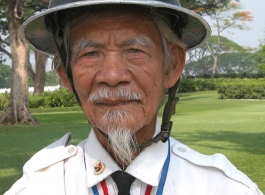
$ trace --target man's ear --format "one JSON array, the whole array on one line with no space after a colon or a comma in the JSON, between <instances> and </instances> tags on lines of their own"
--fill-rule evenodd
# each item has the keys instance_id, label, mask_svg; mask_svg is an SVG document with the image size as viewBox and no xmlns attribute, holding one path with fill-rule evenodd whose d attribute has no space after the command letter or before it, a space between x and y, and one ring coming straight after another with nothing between
<instances>
[{"instance_id":1,"label":"man's ear","mask_svg":"<svg viewBox=\"0 0 265 195\"><path fill-rule=\"evenodd\" d=\"M174 45L170 47L170 51L172 58L172 69L170 70L167 69L164 74L165 74L164 85L165 88L169 88L173 86L181 76L184 68L185 64L186 53L184 49L176 45Z\"/></svg>"},{"instance_id":2,"label":"man's ear","mask_svg":"<svg viewBox=\"0 0 265 195\"><path fill-rule=\"evenodd\" d=\"M68 88L68 90L72 92L72 90L73 92L72 87L68 79L67 75L63 66L59 66L56 70L57 73L66 87Z\"/></svg>"}]
</instances>

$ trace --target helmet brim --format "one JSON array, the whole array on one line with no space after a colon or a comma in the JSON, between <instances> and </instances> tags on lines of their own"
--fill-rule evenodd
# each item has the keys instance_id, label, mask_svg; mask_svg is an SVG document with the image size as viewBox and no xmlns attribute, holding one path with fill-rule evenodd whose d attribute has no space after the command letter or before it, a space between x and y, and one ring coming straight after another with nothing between
<instances>
[{"instance_id":1,"label":"helmet brim","mask_svg":"<svg viewBox=\"0 0 265 195\"><path fill-rule=\"evenodd\" d=\"M22 26L21 31L21 35L22 39L34 48L42 52L49 54L54 54L57 49L56 43L53 34L47 28L45 18L54 13L63 10L85 7L85 6L102 5L135 5L147 7L162 8L170 9L170 10L182 15L185 16L186 24L182 29L182 34L180 39L186 46L186 52L194 49L202 44L210 37L211 33L211 29L207 22L199 15L192 11L187 9L180 6L170 4L158 1L127 0L98 0L96 1L81 1L65 4L48 9L38 13L34 15L25 21Z\"/></svg>"}]
</instances>

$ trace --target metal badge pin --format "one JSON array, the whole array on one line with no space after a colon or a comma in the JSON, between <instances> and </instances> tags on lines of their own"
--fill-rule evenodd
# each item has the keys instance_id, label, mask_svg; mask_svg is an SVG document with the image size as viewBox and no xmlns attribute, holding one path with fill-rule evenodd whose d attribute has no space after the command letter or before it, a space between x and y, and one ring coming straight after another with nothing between
<instances>
[{"instance_id":1,"label":"metal badge pin","mask_svg":"<svg viewBox=\"0 0 265 195\"><path fill-rule=\"evenodd\" d=\"M104 171L105 167L104 163L100 163L102 162L98 160L98 161L95 162L94 167L94 173L95 175L99 175L100 174Z\"/></svg>"}]
</instances>

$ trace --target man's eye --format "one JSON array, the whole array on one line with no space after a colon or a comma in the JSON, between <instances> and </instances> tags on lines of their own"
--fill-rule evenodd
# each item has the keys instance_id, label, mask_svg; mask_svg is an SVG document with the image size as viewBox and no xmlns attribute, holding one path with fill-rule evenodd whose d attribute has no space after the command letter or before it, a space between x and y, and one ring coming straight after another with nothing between
<instances>
[{"instance_id":1,"label":"man's eye","mask_svg":"<svg viewBox=\"0 0 265 195\"><path fill-rule=\"evenodd\" d=\"M91 52L87 52L83 55L88 56L93 56L97 55L97 51L89 51Z\"/></svg>"},{"instance_id":2,"label":"man's eye","mask_svg":"<svg viewBox=\"0 0 265 195\"><path fill-rule=\"evenodd\" d=\"M136 53L141 52L141 50L133 48L130 48L129 51L131 53Z\"/></svg>"}]
</instances>

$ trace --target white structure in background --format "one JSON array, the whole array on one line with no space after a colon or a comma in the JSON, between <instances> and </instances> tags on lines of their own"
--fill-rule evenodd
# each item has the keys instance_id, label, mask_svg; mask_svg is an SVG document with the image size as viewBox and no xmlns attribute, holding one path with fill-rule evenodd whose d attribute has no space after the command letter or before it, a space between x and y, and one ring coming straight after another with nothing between
<instances>
[{"instance_id":1,"label":"white structure in background","mask_svg":"<svg viewBox=\"0 0 265 195\"><path fill-rule=\"evenodd\" d=\"M46 86L44 87L44 91L47 92L55 91L60 89L60 85L56 85L58 86ZM3 93L7 93L5 92L10 93L10 88L3 88L1 89L0 90L0 94ZM34 87L29 87L28 89L29 93L33 93L34 89Z\"/></svg>"}]
</instances>

